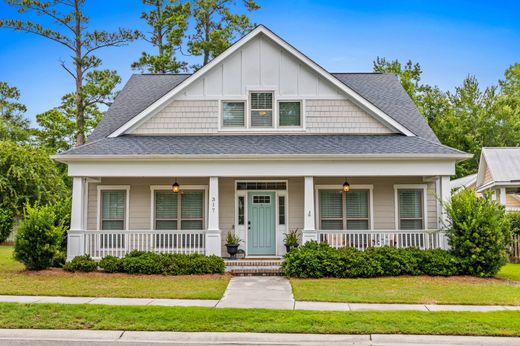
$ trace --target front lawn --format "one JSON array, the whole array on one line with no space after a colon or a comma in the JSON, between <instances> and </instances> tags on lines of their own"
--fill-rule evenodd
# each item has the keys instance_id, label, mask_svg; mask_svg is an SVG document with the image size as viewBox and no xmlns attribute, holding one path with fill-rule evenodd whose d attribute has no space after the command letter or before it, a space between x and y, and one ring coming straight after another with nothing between
<instances>
[{"instance_id":1,"label":"front lawn","mask_svg":"<svg viewBox=\"0 0 520 346\"><path fill-rule=\"evenodd\" d=\"M293 291L296 300L311 301L345 302L360 303L413 303L436 304L462 304L485 305L520 305L520 283L505 281L497 279L485 279L470 277L435 277L420 276L416 277L390 277L363 279L291 279Z\"/></svg>"},{"instance_id":2,"label":"front lawn","mask_svg":"<svg viewBox=\"0 0 520 346\"><path fill-rule=\"evenodd\" d=\"M520 336L520 311L506 311L479 313L475 312L432 312L392 311L378 312L288 311L253 309L230 309L183 307L123 306L36 304L21 304L5 303L0 305L0 325L4 328L75 329L110 330L177 331L204 332L247 332L292 333L332 333L355 334L383 333L420 334L480 335Z\"/></svg>"},{"instance_id":3,"label":"front lawn","mask_svg":"<svg viewBox=\"0 0 520 346\"><path fill-rule=\"evenodd\" d=\"M13 248L9 246L0 246L0 295L31 295L113 297L173 298L184 299L221 299L230 278L226 275L174 276L113 274L95 273L68 273L58 269L53 269L36 272L24 271L23 265L15 261L12 257Z\"/></svg>"},{"instance_id":4,"label":"front lawn","mask_svg":"<svg viewBox=\"0 0 520 346\"><path fill-rule=\"evenodd\" d=\"M497 277L504 279L511 280L520 281L520 264L507 263L504 267L502 267L500 271L497 275Z\"/></svg>"}]
</instances>

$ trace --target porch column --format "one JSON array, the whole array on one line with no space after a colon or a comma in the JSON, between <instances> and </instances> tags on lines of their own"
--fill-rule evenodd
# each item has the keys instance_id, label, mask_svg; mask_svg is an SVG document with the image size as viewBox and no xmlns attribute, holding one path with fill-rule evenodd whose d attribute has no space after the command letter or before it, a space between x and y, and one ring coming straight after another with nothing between
<instances>
[{"instance_id":1,"label":"porch column","mask_svg":"<svg viewBox=\"0 0 520 346\"><path fill-rule=\"evenodd\" d=\"M504 187L502 187L498 190L500 191L499 196L499 201L501 205L506 206L507 203L506 198L506 188Z\"/></svg>"},{"instance_id":2,"label":"porch column","mask_svg":"<svg viewBox=\"0 0 520 346\"><path fill-rule=\"evenodd\" d=\"M309 241L317 241L318 237L317 232L315 226L315 217L314 212L315 208L314 195L314 184L312 176L308 176L304 178L304 228L302 234L302 243L304 244Z\"/></svg>"},{"instance_id":3,"label":"porch column","mask_svg":"<svg viewBox=\"0 0 520 346\"><path fill-rule=\"evenodd\" d=\"M439 224L440 222L439 228L445 230L448 225L449 220L448 215L446 209L446 204L450 202L451 196L450 176L440 176L440 195L439 193L440 199L440 219ZM448 248L448 240L446 235L444 233L443 237L443 244L440 246L443 248Z\"/></svg>"},{"instance_id":4,"label":"porch column","mask_svg":"<svg viewBox=\"0 0 520 346\"><path fill-rule=\"evenodd\" d=\"M76 257L84 254L84 239L85 221L86 217L85 213L86 179L83 177L73 177L72 198L71 221L67 237L67 261L69 261Z\"/></svg>"},{"instance_id":5,"label":"porch column","mask_svg":"<svg viewBox=\"0 0 520 346\"><path fill-rule=\"evenodd\" d=\"M218 177L209 177L209 195L208 218L208 229L205 236L206 250L206 255L214 255L221 256L221 232L219 228L219 194Z\"/></svg>"}]
</instances>

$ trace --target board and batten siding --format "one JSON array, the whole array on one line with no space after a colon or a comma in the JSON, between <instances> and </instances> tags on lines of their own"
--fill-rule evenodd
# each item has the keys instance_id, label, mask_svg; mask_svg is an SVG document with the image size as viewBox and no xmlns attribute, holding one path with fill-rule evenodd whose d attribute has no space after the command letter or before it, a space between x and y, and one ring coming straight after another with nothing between
<instances>
[{"instance_id":1,"label":"board and batten siding","mask_svg":"<svg viewBox=\"0 0 520 346\"><path fill-rule=\"evenodd\" d=\"M171 178L102 178L101 183L89 183L88 194L87 230L97 230L97 185L130 185L130 203L129 230L149 230L151 213L150 198L150 185L168 185L172 183ZM395 228L395 205L394 184L423 184L422 177L381 177L359 178L348 178L349 183L353 185L360 184L373 184L374 224L374 230L389 230ZM222 245L224 250L225 235L232 230L235 223L235 181L245 179L235 178L219 178L220 227L222 234ZM303 229L304 197L304 179L300 177L292 177L288 179L288 229ZM435 195L435 182L427 182L427 227L434 230L437 226L437 201ZM315 177L314 181L315 185L342 185L345 178L338 177ZM208 185L208 178L178 178L179 185ZM266 178L258 178L257 180L266 180ZM319 227L319 219L315 224ZM246 180L255 180L250 177Z\"/></svg>"}]
</instances>

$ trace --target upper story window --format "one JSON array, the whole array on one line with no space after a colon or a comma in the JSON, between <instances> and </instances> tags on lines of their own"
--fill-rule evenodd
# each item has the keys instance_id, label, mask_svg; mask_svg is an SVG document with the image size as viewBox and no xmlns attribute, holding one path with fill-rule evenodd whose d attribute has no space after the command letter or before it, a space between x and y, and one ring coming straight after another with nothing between
<instances>
[{"instance_id":1,"label":"upper story window","mask_svg":"<svg viewBox=\"0 0 520 346\"><path fill-rule=\"evenodd\" d=\"M297 127L301 126L301 102L297 101L290 101L292 102L284 101L279 102L279 127L291 127L289 126Z\"/></svg>"},{"instance_id":2,"label":"upper story window","mask_svg":"<svg viewBox=\"0 0 520 346\"><path fill-rule=\"evenodd\" d=\"M222 101L222 119L221 124L224 129L257 129L259 130L273 128L302 128L302 102L290 100L276 101L273 92L259 91L250 93L248 101Z\"/></svg>"},{"instance_id":3,"label":"upper story window","mask_svg":"<svg viewBox=\"0 0 520 346\"><path fill-rule=\"evenodd\" d=\"M273 93L269 92L254 92L250 94L251 104L251 127L273 127Z\"/></svg>"},{"instance_id":4,"label":"upper story window","mask_svg":"<svg viewBox=\"0 0 520 346\"><path fill-rule=\"evenodd\" d=\"M245 102L223 102L223 127L245 127Z\"/></svg>"}]
</instances>

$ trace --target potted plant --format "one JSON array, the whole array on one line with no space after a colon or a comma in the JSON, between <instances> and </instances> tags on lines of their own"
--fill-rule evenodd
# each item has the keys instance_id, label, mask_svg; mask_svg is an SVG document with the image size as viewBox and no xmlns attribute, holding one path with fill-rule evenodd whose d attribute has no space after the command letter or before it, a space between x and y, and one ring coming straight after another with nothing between
<instances>
[{"instance_id":1,"label":"potted plant","mask_svg":"<svg viewBox=\"0 0 520 346\"><path fill-rule=\"evenodd\" d=\"M241 239L233 233L232 232L228 232L226 238L226 244L227 251L230 256L231 259L236 259L236 255L241 241Z\"/></svg>"},{"instance_id":2,"label":"potted plant","mask_svg":"<svg viewBox=\"0 0 520 346\"><path fill-rule=\"evenodd\" d=\"M287 233L284 233L284 244L288 253L291 249L299 246L299 230L297 229L293 229L295 230L291 230Z\"/></svg>"}]
</instances>

